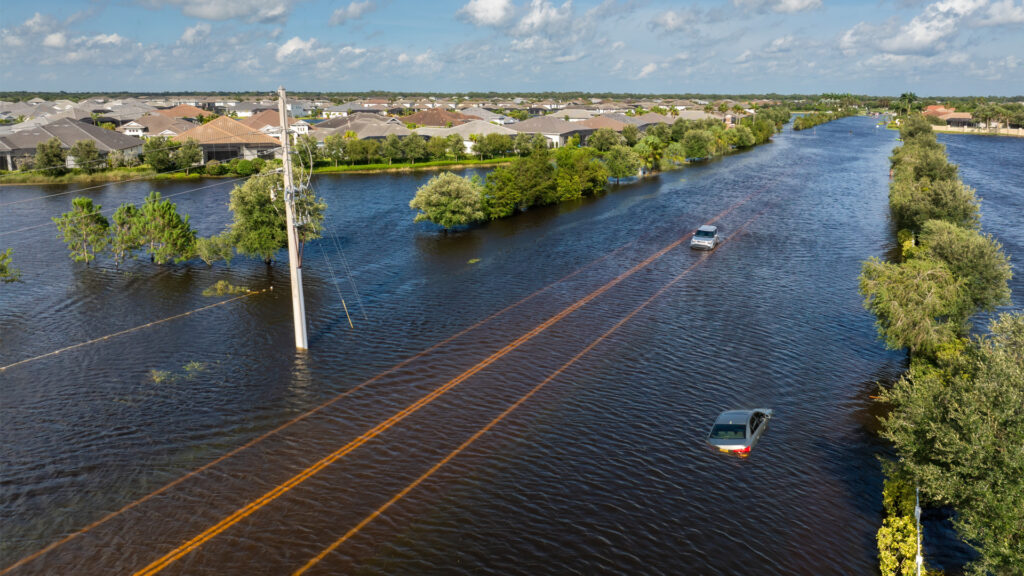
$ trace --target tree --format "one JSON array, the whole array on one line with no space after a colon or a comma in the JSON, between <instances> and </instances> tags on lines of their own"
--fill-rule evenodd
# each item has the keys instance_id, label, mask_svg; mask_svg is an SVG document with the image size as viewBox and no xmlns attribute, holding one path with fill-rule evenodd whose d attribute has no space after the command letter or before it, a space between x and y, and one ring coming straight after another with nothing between
<instances>
[{"instance_id":1,"label":"tree","mask_svg":"<svg viewBox=\"0 0 1024 576\"><path fill-rule=\"evenodd\" d=\"M13 249L9 248L0 253L0 283L11 283L20 281L21 272L12 265L12 255Z\"/></svg>"},{"instance_id":2,"label":"tree","mask_svg":"<svg viewBox=\"0 0 1024 576\"><path fill-rule=\"evenodd\" d=\"M79 140L71 148L68 153L74 160L75 167L83 170L90 174L102 168L102 161L98 150L94 141L90 140Z\"/></svg>"},{"instance_id":3,"label":"tree","mask_svg":"<svg viewBox=\"0 0 1024 576\"><path fill-rule=\"evenodd\" d=\"M621 134L625 140L626 145L632 147L638 142L640 138L639 129L635 125L627 124L622 130Z\"/></svg>"},{"instance_id":4,"label":"tree","mask_svg":"<svg viewBox=\"0 0 1024 576\"><path fill-rule=\"evenodd\" d=\"M248 179L243 185L235 187L231 192L229 207L233 214L233 221L227 233L238 254L257 257L269 264L280 249L287 248L286 215L282 190L283 180L281 174L265 172ZM319 237L323 229L323 222L326 204L307 190L296 196L296 212L307 223L300 229L299 240L305 242ZM275 199L271 199L271 190L276 191Z\"/></svg>"},{"instance_id":5,"label":"tree","mask_svg":"<svg viewBox=\"0 0 1024 576\"><path fill-rule=\"evenodd\" d=\"M414 132L405 138L402 143L402 150L405 158L414 164L418 160L425 158L427 154L426 144L423 138Z\"/></svg>"},{"instance_id":6,"label":"tree","mask_svg":"<svg viewBox=\"0 0 1024 576\"><path fill-rule=\"evenodd\" d=\"M340 161L344 159L345 153L345 140L343 135L337 134L331 134L325 137L323 151L325 158L332 162L335 167Z\"/></svg>"},{"instance_id":7,"label":"tree","mask_svg":"<svg viewBox=\"0 0 1024 576\"><path fill-rule=\"evenodd\" d=\"M752 146L755 144L755 138L751 130L745 126L737 126L727 133L731 135L731 144L738 148L744 148Z\"/></svg>"},{"instance_id":8,"label":"tree","mask_svg":"<svg viewBox=\"0 0 1024 576\"><path fill-rule=\"evenodd\" d=\"M482 158L491 157L507 153L513 146L513 140L506 135L495 133L480 136L475 144L474 149Z\"/></svg>"},{"instance_id":9,"label":"tree","mask_svg":"<svg viewBox=\"0 0 1024 576\"><path fill-rule=\"evenodd\" d=\"M448 155L448 151L449 147L446 138L434 137L427 140L426 145L427 152L429 160L445 160Z\"/></svg>"},{"instance_id":10,"label":"tree","mask_svg":"<svg viewBox=\"0 0 1024 576\"><path fill-rule=\"evenodd\" d=\"M134 252L142 248L145 241L144 231L145 227L141 213L134 204L124 203L112 214L112 224L109 230L109 242L116 266L130 258L134 258Z\"/></svg>"},{"instance_id":11,"label":"tree","mask_svg":"<svg viewBox=\"0 0 1024 576\"><path fill-rule=\"evenodd\" d=\"M1024 315L1002 314L990 327L990 335L977 337L946 356L939 367L913 363L910 372L882 395L883 400L892 405L892 411L882 421L882 435L892 441L903 465L920 486L923 497L932 502L954 506L957 511L956 527L965 541L977 548L980 556L969 568L972 574L1020 574L1024 563L1024 454L1024 416L1021 411L1024 386Z\"/></svg>"},{"instance_id":12,"label":"tree","mask_svg":"<svg viewBox=\"0 0 1024 576\"><path fill-rule=\"evenodd\" d=\"M511 215L517 211L536 205L548 204L557 201L557 189L555 179L555 169L550 160L550 152L545 148L533 152L528 156L516 159L506 166L500 166L488 174L484 185L483 198L483 207L489 219L496 219Z\"/></svg>"},{"instance_id":13,"label":"tree","mask_svg":"<svg viewBox=\"0 0 1024 576\"><path fill-rule=\"evenodd\" d=\"M1010 289L1008 283L1012 275L1010 263L1000 244L989 235L983 235L974 229L966 229L945 221L929 220L924 223L919 239L921 247L926 254L944 263L955 277L962 280L972 309L991 311L997 306L1010 303Z\"/></svg>"},{"instance_id":14,"label":"tree","mask_svg":"<svg viewBox=\"0 0 1024 576\"><path fill-rule=\"evenodd\" d=\"M531 136L528 134L520 131L515 137L513 142L515 151L517 155L522 156L529 153L531 149Z\"/></svg>"},{"instance_id":15,"label":"tree","mask_svg":"<svg viewBox=\"0 0 1024 576\"><path fill-rule=\"evenodd\" d=\"M640 158L643 166L648 170L655 170L660 168L661 160L662 143L658 138L651 136L646 136L635 145L634 144L633 149Z\"/></svg>"},{"instance_id":16,"label":"tree","mask_svg":"<svg viewBox=\"0 0 1024 576\"><path fill-rule=\"evenodd\" d=\"M625 144L625 138L621 135L613 130L607 128L603 128L595 131L587 140L589 146L601 152L606 152L615 146L620 146Z\"/></svg>"},{"instance_id":17,"label":"tree","mask_svg":"<svg viewBox=\"0 0 1024 576\"><path fill-rule=\"evenodd\" d=\"M877 534L877 543L879 551L879 564L882 576L916 576L916 564L917 544L915 519L910 516L895 516L885 518L882 525Z\"/></svg>"},{"instance_id":18,"label":"tree","mask_svg":"<svg viewBox=\"0 0 1024 576\"><path fill-rule=\"evenodd\" d=\"M145 162L151 166L156 172L165 172L171 170L174 166L174 160L172 156L172 149L176 147L175 143L168 138L160 136L156 136L146 140L143 146L143 154Z\"/></svg>"},{"instance_id":19,"label":"tree","mask_svg":"<svg viewBox=\"0 0 1024 576\"><path fill-rule=\"evenodd\" d=\"M189 138L178 148L174 155L174 160L178 169L184 169L187 175L192 167L201 162L203 153L201 148L195 139Z\"/></svg>"},{"instance_id":20,"label":"tree","mask_svg":"<svg viewBox=\"0 0 1024 576\"><path fill-rule=\"evenodd\" d=\"M621 146L613 146L604 156L604 160L609 171L609 175L618 183L620 178L628 177L636 175L639 171L642 163L641 159L631 147Z\"/></svg>"},{"instance_id":21,"label":"tree","mask_svg":"<svg viewBox=\"0 0 1024 576\"><path fill-rule=\"evenodd\" d=\"M684 145L679 142L672 142L664 149L662 156L662 164L664 167L667 163L676 164L684 164L686 160L686 150Z\"/></svg>"},{"instance_id":22,"label":"tree","mask_svg":"<svg viewBox=\"0 0 1024 576\"><path fill-rule=\"evenodd\" d=\"M163 264L172 261L179 263L192 258L195 254L195 243L196 233L190 225L188 215L182 216L177 212L176 205L165 199L161 199L160 193L153 191L145 200L140 209L142 242L154 263Z\"/></svg>"},{"instance_id":23,"label":"tree","mask_svg":"<svg viewBox=\"0 0 1024 576\"><path fill-rule=\"evenodd\" d=\"M390 134L386 136L381 145L381 156L388 161L389 166L394 159L400 159L403 157L402 142L400 138L394 134Z\"/></svg>"},{"instance_id":24,"label":"tree","mask_svg":"<svg viewBox=\"0 0 1024 576\"><path fill-rule=\"evenodd\" d=\"M305 134L298 137L291 151L297 164L306 171L312 170L320 156L319 145L315 137L309 134Z\"/></svg>"},{"instance_id":25,"label":"tree","mask_svg":"<svg viewBox=\"0 0 1024 576\"><path fill-rule=\"evenodd\" d=\"M108 242L107 231L109 225L107 220L101 213L101 206L93 204L92 199L84 197L75 197L72 202L72 210L59 217L54 217L53 220L61 234L58 238L62 238L67 245L72 259L77 262L85 262L87 266L104 249Z\"/></svg>"},{"instance_id":26,"label":"tree","mask_svg":"<svg viewBox=\"0 0 1024 576\"><path fill-rule=\"evenodd\" d=\"M448 149L454 158L457 160L461 159L466 153L466 149L465 144L461 136L457 134L450 134L446 140Z\"/></svg>"},{"instance_id":27,"label":"tree","mask_svg":"<svg viewBox=\"0 0 1024 576\"><path fill-rule=\"evenodd\" d=\"M418 189L414 198L410 202L410 207L419 211L413 221L430 221L443 227L446 231L455 226L467 225L484 220L485 215L481 205L481 186L476 182L456 175L450 172L445 172L432 178L429 182Z\"/></svg>"},{"instance_id":28,"label":"tree","mask_svg":"<svg viewBox=\"0 0 1024 576\"><path fill-rule=\"evenodd\" d=\"M905 111L905 115L909 117L911 108L918 99L917 95L912 92L902 93L898 100L898 101L901 106Z\"/></svg>"},{"instance_id":29,"label":"tree","mask_svg":"<svg viewBox=\"0 0 1024 576\"><path fill-rule=\"evenodd\" d=\"M709 130L691 130L686 133L682 142L685 148L687 158L696 159L704 159L711 156L714 139L714 136Z\"/></svg>"},{"instance_id":30,"label":"tree","mask_svg":"<svg viewBox=\"0 0 1024 576\"><path fill-rule=\"evenodd\" d=\"M43 174L50 176L58 176L66 173L66 159L67 155L59 139L55 137L40 143L36 146L35 165Z\"/></svg>"},{"instance_id":31,"label":"tree","mask_svg":"<svg viewBox=\"0 0 1024 576\"><path fill-rule=\"evenodd\" d=\"M912 353L932 354L943 344L955 339L962 330L966 318L962 285L942 262L924 258L915 258L901 264L892 264L872 258L863 264L859 282L859 293L865 297L864 306L876 316L879 335L890 349L908 348Z\"/></svg>"},{"instance_id":32,"label":"tree","mask_svg":"<svg viewBox=\"0 0 1024 576\"><path fill-rule=\"evenodd\" d=\"M978 207L976 198L973 190L958 180L944 180L933 182L927 179L917 181L907 178L898 178L890 185L890 206L892 215L898 227L918 231L926 221L934 219L943 220L964 227L975 228L978 223Z\"/></svg>"},{"instance_id":33,"label":"tree","mask_svg":"<svg viewBox=\"0 0 1024 576\"><path fill-rule=\"evenodd\" d=\"M211 265L215 262L223 260L229 265L233 255L233 247L229 234L225 233L220 235L196 238L196 252L198 257L207 265Z\"/></svg>"},{"instance_id":34,"label":"tree","mask_svg":"<svg viewBox=\"0 0 1024 576\"><path fill-rule=\"evenodd\" d=\"M557 167L555 173L557 201L561 202L579 199L586 196L597 194L605 189L609 176L609 170L596 157L596 152L589 148L561 148L556 153L556 161Z\"/></svg>"}]
</instances>

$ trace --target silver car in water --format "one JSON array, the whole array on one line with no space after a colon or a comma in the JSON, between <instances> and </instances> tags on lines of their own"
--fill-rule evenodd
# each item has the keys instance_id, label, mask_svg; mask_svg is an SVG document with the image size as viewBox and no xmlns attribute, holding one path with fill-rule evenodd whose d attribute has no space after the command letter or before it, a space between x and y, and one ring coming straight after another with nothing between
<instances>
[{"instance_id":1,"label":"silver car in water","mask_svg":"<svg viewBox=\"0 0 1024 576\"><path fill-rule=\"evenodd\" d=\"M771 409L760 408L756 409L732 410L724 412L717 417L706 441L713 447L723 452L730 452L746 456L763 434L773 414Z\"/></svg>"},{"instance_id":2,"label":"silver car in water","mask_svg":"<svg viewBox=\"0 0 1024 576\"><path fill-rule=\"evenodd\" d=\"M713 250L719 242L719 236L717 227L712 225L701 225L691 238L690 247L696 249Z\"/></svg>"}]
</instances>

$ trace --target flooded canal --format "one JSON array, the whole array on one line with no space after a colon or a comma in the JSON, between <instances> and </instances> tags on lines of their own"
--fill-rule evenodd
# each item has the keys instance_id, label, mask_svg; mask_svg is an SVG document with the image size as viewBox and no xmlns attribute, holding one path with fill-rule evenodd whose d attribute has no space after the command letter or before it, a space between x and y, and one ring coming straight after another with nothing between
<instances>
[{"instance_id":1,"label":"flooded canal","mask_svg":"<svg viewBox=\"0 0 1024 576\"><path fill-rule=\"evenodd\" d=\"M70 208L68 187L0 188L0 249L11 246L24 283L0 286L0 367L0 384L0 574L363 574L795 574L872 574L877 570L874 536L881 518L879 452L869 394L904 369L905 355L884 350L856 291L860 262L891 249L893 235L887 216L888 158L897 136L865 118L847 118L805 132L780 134L771 145L615 190L597 199L531 211L511 219L448 235L413 221L407 202L432 173L320 177L312 183L329 204L326 237L305 247L304 268L310 351L294 352L287 266L240 259L227 265L77 264L70 261L49 219ZM966 180L985 198L983 223L1014 256L1023 252L1021 195L1004 187L1011 171L1020 183L1024 141L941 136ZM84 192L108 210L157 190L189 215L202 236L217 233L227 224L229 181L129 183L92 187ZM749 459L712 452L703 441L716 414L733 407L772 407L776 416ZM727 241L711 253L689 251L687 234L713 219ZM239 298L201 294L221 279L259 292ZM1015 307L1021 309L1021 275L1013 280ZM222 302L226 303L130 331L134 328Z\"/></svg>"}]
</instances>

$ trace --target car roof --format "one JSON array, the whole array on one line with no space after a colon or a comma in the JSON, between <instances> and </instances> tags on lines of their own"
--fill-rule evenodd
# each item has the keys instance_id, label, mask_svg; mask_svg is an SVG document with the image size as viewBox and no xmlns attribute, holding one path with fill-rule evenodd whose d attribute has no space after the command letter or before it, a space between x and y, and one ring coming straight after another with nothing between
<instances>
[{"instance_id":1,"label":"car roof","mask_svg":"<svg viewBox=\"0 0 1024 576\"><path fill-rule=\"evenodd\" d=\"M726 411L720 414L715 421L715 424L728 423L746 423L754 410L748 410L734 410Z\"/></svg>"},{"instance_id":2,"label":"car roof","mask_svg":"<svg viewBox=\"0 0 1024 576\"><path fill-rule=\"evenodd\" d=\"M717 227L712 225L703 225L698 228L699 232L700 231L714 232L717 231Z\"/></svg>"}]
</instances>

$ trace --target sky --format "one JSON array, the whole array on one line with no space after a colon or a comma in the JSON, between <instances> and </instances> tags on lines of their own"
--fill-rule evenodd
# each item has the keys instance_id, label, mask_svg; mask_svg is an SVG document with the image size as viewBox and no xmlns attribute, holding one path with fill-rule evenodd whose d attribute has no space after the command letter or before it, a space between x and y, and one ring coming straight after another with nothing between
<instances>
[{"instance_id":1,"label":"sky","mask_svg":"<svg viewBox=\"0 0 1024 576\"><path fill-rule=\"evenodd\" d=\"M1024 94L1024 0L871 0L704 0L685 2L650 0L466 0L444 1L365 0L44 0L32 1L4 0L0 9L0 90L53 91L271 91L281 84L291 91L500 92L578 91L597 92L734 94L754 93L811 94L830 92L891 96L911 91L920 96L1016 96Z\"/></svg>"}]
</instances>

